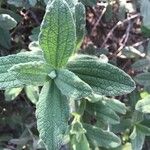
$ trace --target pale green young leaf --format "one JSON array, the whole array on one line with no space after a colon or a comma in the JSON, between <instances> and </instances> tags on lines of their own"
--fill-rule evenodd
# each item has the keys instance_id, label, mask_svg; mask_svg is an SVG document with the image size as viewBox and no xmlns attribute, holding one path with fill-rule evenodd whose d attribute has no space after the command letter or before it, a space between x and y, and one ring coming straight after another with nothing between
<instances>
[{"instance_id":1,"label":"pale green young leaf","mask_svg":"<svg viewBox=\"0 0 150 150\"><path fill-rule=\"evenodd\" d=\"M53 68L52 68L48 65L42 61L37 62L35 61L36 62L32 61L34 62L22 63L15 65L9 69L9 72L15 73L14 74L16 78L17 79L26 85L33 85L38 86L42 85L51 78L48 77L48 75L52 70L53 72Z\"/></svg>"},{"instance_id":2,"label":"pale green young leaf","mask_svg":"<svg viewBox=\"0 0 150 150\"><path fill-rule=\"evenodd\" d=\"M61 69L57 71L57 77L55 78L55 82L58 88L61 90L62 94L66 95L67 97L67 98L76 100L76 99L80 100L79 99L89 96L91 93L92 95L92 90L90 86L86 83L80 79L80 78L70 71L66 69Z\"/></svg>"},{"instance_id":3,"label":"pale green young leaf","mask_svg":"<svg viewBox=\"0 0 150 150\"><path fill-rule=\"evenodd\" d=\"M12 88L10 89L6 89L4 95L5 93L5 100L7 101L11 101L15 99L21 92L23 89L24 88Z\"/></svg>"},{"instance_id":4,"label":"pale green young leaf","mask_svg":"<svg viewBox=\"0 0 150 150\"><path fill-rule=\"evenodd\" d=\"M115 66L111 65L112 64L102 62L102 61L97 58L98 59L93 58L95 59L80 59L70 60L67 66L68 69L73 72L77 75L84 81L90 85L97 94L100 94L108 96L116 96L125 94L129 93L135 89L135 84L131 77L123 71Z\"/></svg>"},{"instance_id":5,"label":"pale green young leaf","mask_svg":"<svg viewBox=\"0 0 150 150\"><path fill-rule=\"evenodd\" d=\"M15 73L11 73L7 71L13 66L21 63L25 63L34 61L38 61L42 60L42 57L37 55L35 55L28 53L19 53L15 55L4 56L6 57L0 57L0 89L8 89L16 87L22 87L25 85L22 82L17 79L16 80Z\"/></svg>"},{"instance_id":6,"label":"pale green young leaf","mask_svg":"<svg viewBox=\"0 0 150 150\"><path fill-rule=\"evenodd\" d=\"M29 100L34 104L36 104L39 98L39 87L35 86L26 86L25 88L25 92Z\"/></svg>"},{"instance_id":7,"label":"pale green young leaf","mask_svg":"<svg viewBox=\"0 0 150 150\"><path fill-rule=\"evenodd\" d=\"M102 122L112 124L118 124L120 121L120 119L118 115L111 109L105 104L100 101L96 103L87 103L86 107L86 111L90 114L95 116L96 118Z\"/></svg>"},{"instance_id":8,"label":"pale green young leaf","mask_svg":"<svg viewBox=\"0 0 150 150\"><path fill-rule=\"evenodd\" d=\"M130 136L132 145L132 150L142 150L143 144L144 144L145 136L140 130L139 131L135 125L133 131Z\"/></svg>"},{"instance_id":9,"label":"pale green young leaf","mask_svg":"<svg viewBox=\"0 0 150 150\"><path fill-rule=\"evenodd\" d=\"M113 148L118 147L121 143L120 139L114 134L111 132L105 131L100 128L87 124L84 124L84 128L85 128L87 132L86 133L87 137L90 142L94 144L94 146L98 146L99 148L99 146L107 148Z\"/></svg>"},{"instance_id":10,"label":"pale green young leaf","mask_svg":"<svg viewBox=\"0 0 150 150\"><path fill-rule=\"evenodd\" d=\"M143 99L138 101L135 107L136 110L141 112L144 113L150 113L150 96L147 97Z\"/></svg>"},{"instance_id":11,"label":"pale green young leaf","mask_svg":"<svg viewBox=\"0 0 150 150\"><path fill-rule=\"evenodd\" d=\"M68 106L68 102L65 96L62 95L60 91L57 87L53 81L49 82L51 83L46 83L42 89L41 93L40 94L39 100L37 103L36 107L37 125L40 134L40 138L42 139L46 146L47 150L59 150L60 146L64 144L63 139L63 138L68 126L69 110Z\"/></svg>"},{"instance_id":12,"label":"pale green young leaf","mask_svg":"<svg viewBox=\"0 0 150 150\"><path fill-rule=\"evenodd\" d=\"M86 134L82 134L81 136L81 140L79 141L78 142L74 134L72 137L71 140L72 149L75 150L91 150L89 146L88 140L87 139L85 135Z\"/></svg>"},{"instance_id":13,"label":"pale green young leaf","mask_svg":"<svg viewBox=\"0 0 150 150\"><path fill-rule=\"evenodd\" d=\"M46 10L46 13L43 20L40 31L39 39L39 43L44 53L44 56L47 62L54 66L59 68L65 65L66 65L67 62L69 57L70 57L73 52L75 47L76 37L75 21L74 21L72 13L68 5L65 0L55 0L53 1L48 3Z\"/></svg>"}]
</instances>

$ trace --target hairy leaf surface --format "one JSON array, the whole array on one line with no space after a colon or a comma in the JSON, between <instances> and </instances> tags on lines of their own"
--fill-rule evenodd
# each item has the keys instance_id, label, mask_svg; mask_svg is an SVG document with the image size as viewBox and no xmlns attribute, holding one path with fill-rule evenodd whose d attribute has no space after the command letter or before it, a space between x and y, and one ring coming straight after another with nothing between
<instances>
[{"instance_id":1,"label":"hairy leaf surface","mask_svg":"<svg viewBox=\"0 0 150 150\"><path fill-rule=\"evenodd\" d=\"M133 131L130 136L132 145L132 149L135 150L141 150L143 146L145 138L145 136L140 130L139 131L135 125Z\"/></svg>"},{"instance_id":2,"label":"hairy leaf surface","mask_svg":"<svg viewBox=\"0 0 150 150\"><path fill-rule=\"evenodd\" d=\"M90 86L86 83L80 79L80 78L70 71L66 69L61 69L57 71L57 79L56 77L55 82L57 86L61 91L64 95L65 95L70 99L74 99L74 100L89 96L91 93L92 95L92 90Z\"/></svg>"},{"instance_id":3,"label":"hairy leaf surface","mask_svg":"<svg viewBox=\"0 0 150 150\"><path fill-rule=\"evenodd\" d=\"M108 96L116 96L125 94L130 92L135 89L135 84L134 82L129 75L128 76L125 72L118 68L108 63L105 63L101 61L97 58L98 59L75 59L75 61L70 61L67 66L69 70L73 72L77 75L84 81L90 85L97 94L102 94Z\"/></svg>"},{"instance_id":4,"label":"hairy leaf surface","mask_svg":"<svg viewBox=\"0 0 150 150\"><path fill-rule=\"evenodd\" d=\"M135 109L143 113L150 113L150 96L147 97L137 102L136 107L135 105Z\"/></svg>"},{"instance_id":5,"label":"hairy leaf surface","mask_svg":"<svg viewBox=\"0 0 150 150\"><path fill-rule=\"evenodd\" d=\"M49 83L47 82L42 89L39 100L37 103L36 107L37 125L40 135L40 137L44 142L46 146L47 150L57 150L64 144L63 141L63 136L65 133L67 129L68 124L67 123L69 117L69 113L68 102L65 96L62 95L60 91L55 84L53 80Z\"/></svg>"},{"instance_id":6,"label":"hairy leaf surface","mask_svg":"<svg viewBox=\"0 0 150 150\"><path fill-rule=\"evenodd\" d=\"M81 138L79 142L75 136L75 135L72 136L71 145L72 143L73 150L90 150L89 144L87 139L84 133L83 135L82 133Z\"/></svg>"},{"instance_id":7,"label":"hairy leaf surface","mask_svg":"<svg viewBox=\"0 0 150 150\"><path fill-rule=\"evenodd\" d=\"M86 111L90 114L95 116L96 118L105 123L114 124L118 124L120 121L120 119L118 115L111 109L105 104L100 101L96 103L87 103Z\"/></svg>"},{"instance_id":8,"label":"hairy leaf surface","mask_svg":"<svg viewBox=\"0 0 150 150\"><path fill-rule=\"evenodd\" d=\"M53 72L53 68L52 68L48 65L43 62L39 62L41 61L37 62L33 62L23 63L15 65L9 69L9 71L15 73L15 75L16 79L17 79L23 83L27 85L43 85L44 83L44 82L48 81L49 77L48 79L48 75L52 70Z\"/></svg>"},{"instance_id":9,"label":"hairy leaf surface","mask_svg":"<svg viewBox=\"0 0 150 150\"><path fill-rule=\"evenodd\" d=\"M96 94L91 95L88 99L89 101L94 103L100 101L105 105L107 106L114 111L119 113L124 114L126 113L126 108L125 104L116 99L111 98L107 98L107 97Z\"/></svg>"},{"instance_id":10,"label":"hairy leaf surface","mask_svg":"<svg viewBox=\"0 0 150 150\"><path fill-rule=\"evenodd\" d=\"M32 55L29 53L20 53L16 55L11 55L3 57L0 57L0 89L10 88L24 86L24 84L17 79L16 80L15 73L11 73L7 71L13 66L17 64L30 62L35 61L39 61L41 60L41 56L33 55Z\"/></svg>"},{"instance_id":11,"label":"hairy leaf surface","mask_svg":"<svg viewBox=\"0 0 150 150\"><path fill-rule=\"evenodd\" d=\"M88 140L94 144L96 146L101 146L107 148L113 148L118 147L121 143L120 139L114 134L111 132L105 131L101 129L88 124L84 124L84 128L86 129L87 133L86 133Z\"/></svg>"},{"instance_id":12,"label":"hairy leaf surface","mask_svg":"<svg viewBox=\"0 0 150 150\"><path fill-rule=\"evenodd\" d=\"M47 62L48 63L52 64L54 67L58 67L58 68L63 66L67 64L68 59L73 52L75 47L76 35L75 23L73 17L73 16L69 7L65 0L55 0L53 1L48 3L46 10L46 15L45 13L44 19L41 26L41 31L39 37L39 42L42 49L44 53L44 56Z\"/></svg>"}]
</instances>

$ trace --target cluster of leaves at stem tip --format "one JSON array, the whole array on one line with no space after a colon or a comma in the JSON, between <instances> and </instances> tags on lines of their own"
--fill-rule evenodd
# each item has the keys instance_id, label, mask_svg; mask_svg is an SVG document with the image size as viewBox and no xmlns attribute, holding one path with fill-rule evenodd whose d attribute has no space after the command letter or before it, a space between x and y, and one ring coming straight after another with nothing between
<instances>
[{"instance_id":1,"label":"cluster of leaves at stem tip","mask_svg":"<svg viewBox=\"0 0 150 150\"><path fill-rule=\"evenodd\" d=\"M117 113L126 114L126 108L124 104L114 99L108 98L105 96L117 96L129 93L134 90L135 84L131 77L123 71L99 58L94 56L83 55L75 54L77 49L80 47L85 31L85 10L84 5L76 0L50 0L47 5L45 15L42 22L38 41L42 51L36 52L22 52L15 55L11 55L0 58L0 89L8 89L14 87L22 87L28 85L43 86L36 107L37 125L40 137L43 141L47 150L57 150L66 144L69 149L80 150L88 150L97 147L113 148L118 147L121 143L120 139L113 133L107 130L106 126L112 124L116 124L120 121ZM104 127L92 126L88 121L86 114L97 117L104 123ZM73 121L69 124L68 121L73 117Z\"/></svg>"}]
</instances>

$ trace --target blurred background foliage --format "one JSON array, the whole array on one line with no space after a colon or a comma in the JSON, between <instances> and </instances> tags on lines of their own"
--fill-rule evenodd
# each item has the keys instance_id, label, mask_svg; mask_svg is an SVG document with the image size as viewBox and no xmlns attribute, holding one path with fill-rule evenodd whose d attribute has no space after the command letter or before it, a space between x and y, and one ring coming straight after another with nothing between
<instances>
[{"instance_id":1,"label":"blurred background foliage","mask_svg":"<svg viewBox=\"0 0 150 150\"><path fill-rule=\"evenodd\" d=\"M112 131L121 137L122 141L122 146L114 150L132 150L131 145L137 150L142 149L146 150L150 149L150 140L148 136L150 136L150 38L150 0L79 0L86 6L86 35L81 47L79 49L79 53L94 55L104 57L109 60L109 62L121 68L135 79L137 86L136 90L131 93L132 94L122 96L117 98L126 104L128 108L127 114L121 116L121 123L116 125L117 124L111 126ZM38 99L40 89L38 87L28 86L24 88L15 88L4 91L0 91L0 149L5 150L40 150L44 149L44 145L39 139L36 127L35 112L35 104ZM37 41L40 28L39 27L45 12L45 7L48 1L49 0L0 0L0 55L3 56L25 51L35 51L39 49ZM96 121L91 117L90 122Z\"/></svg>"}]
</instances>

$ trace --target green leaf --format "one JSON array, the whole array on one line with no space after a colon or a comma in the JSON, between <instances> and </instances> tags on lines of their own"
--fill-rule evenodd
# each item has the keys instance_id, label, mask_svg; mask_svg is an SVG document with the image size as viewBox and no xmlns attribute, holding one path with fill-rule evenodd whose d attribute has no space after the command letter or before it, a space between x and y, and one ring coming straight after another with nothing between
<instances>
[{"instance_id":1,"label":"green leaf","mask_svg":"<svg viewBox=\"0 0 150 150\"><path fill-rule=\"evenodd\" d=\"M145 136L140 130L139 131L135 125L133 131L130 136L132 145L132 150L142 150L143 145L145 140Z\"/></svg>"},{"instance_id":2,"label":"green leaf","mask_svg":"<svg viewBox=\"0 0 150 150\"><path fill-rule=\"evenodd\" d=\"M149 22L150 14L150 10L149 12L150 6L150 1L148 0L144 0L141 2L141 6L140 11L141 9L141 14L143 17L143 26L144 26L149 29L150 29L150 20Z\"/></svg>"},{"instance_id":3,"label":"green leaf","mask_svg":"<svg viewBox=\"0 0 150 150\"><path fill-rule=\"evenodd\" d=\"M0 14L0 27L6 30L10 30L14 28L17 24L16 20L9 15L7 14Z\"/></svg>"},{"instance_id":4,"label":"green leaf","mask_svg":"<svg viewBox=\"0 0 150 150\"><path fill-rule=\"evenodd\" d=\"M61 69L57 71L57 77L55 78L55 82L58 88L61 90L62 94L66 95L69 99L74 99L74 100L83 98L89 96L91 93L92 95L92 90L90 86L80 79L80 78L70 71L66 69Z\"/></svg>"},{"instance_id":5,"label":"green leaf","mask_svg":"<svg viewBox=\"0 0 150 150\"><path fill-rule=\"evenodd\" d=\"M107 106L113 110L114 111L118 113L125 114L126 114L126 109L127 109L124 103L121 103L119 100L107 98L108 99L104 99L103 103L104 101L106 103L106 107Z\"/></svg>"},{"instance_id":6,"label":"green leaf","mask_svg":"<svg viewBox=\"0 0 150 150\"><path fill-rule=\"evenodd\" d=\"M9 69L9 72L13 72L16 78L17 79L23 83L27 85L34 85L39 86L44 84L44 82L48 81L50 78L48 76L49 73L53 71L53 68L52 68L48 65L42 61L37 61L39 62L34 61L36 62L21 63L13 66Z\"/></svg>"},{"instance_id":7,"label":"green leaf","mask_svg":"<svg viewBox=\"0 0 150 150\"><path fill-rule=\"evenodd\" d=\"M119 124L111 125L111 131L116 134L123 133L125 133L127 130L128 129L132 128L132 123L131 119L126 119L122 118L121 117L120 122Z\"/></svg>"},{"instance_id":8,"label":"green leaf","mask_svg":"<svg viewBox=\"0 0 150 150\"><path fill-rule=\"evenodd\" d=\"M72 10L76 7L74 6L78 4L78 0L65 0L68 4L71 9L72 9Z\"/></svg>"},{"instance_id":9,"label":"green leaf","mask_svg":"<svg viewBox=\"0 0 150 150\"><path fill-rule=\"evenodd\" d=\"M139 59L141 60L137 60L132 66L132 68L138 71L142 71L149 68L150 64L150 60L148 59Z\"/></svg>"},{"instance_id":10,"label":"green leaf","mask_svg":"<svg viewBox=\"0 0 150 150\"><path fill-rule=\"evenodd\" d=\"M89 146L88 140L87 139L84 133L83 135L82 133L80 141L77 141L76 137L75 136L75 135L72 136L71 143L73 150L91 150Z\"/></svg>"},{"instance_id":11,"label":"green leaf","mask_svg":"<svg viewBox=\"0 0 150 150\"><path fill-rule=\"evenodd\" d=\"M26 86L25 88L25 92L29 100L34 104L36 104L39 98L39 87L35 86Z\"/></svg>"},{"instance_id":12,"label":"green leaf","mask_svg":"<svg viewBox=\"0 0 150 150\"><path fill-rule=\"evenodd\" d=\"M114 111L119 113L124 114L126 113L126 108L125 104L121 102L118 100L110 98L107 98L107 97L96 94L91 95L88 99L90 102L95 102L102 101L102 103L103 103L108 107Z\"/></svg>"},{"instance_id":13,"label":"green leaf","mask_svg":"<svg viewBox=\"0 0 150 150\"><path fill-rule=\"evenodd\" d=\"M24 88L13 88L9 89L6 89L5 92L5 100L7 101L11 101L15 99L21 92L23 89Z\"/></svg>"},{"instance_id":14,"label":"green leaf","mask_svg":"<svg viewBox=\"0 0 150 150\"><path fill-rule=\"evenodd\" d=\"M150 85L150 72L148 72L139 74L135 77L135 81L139 84L141 85L148 86Z\"/></svg>"},{"instance_id":15,"label":"green leaf","mask_svg":"<svg viewBox=\"0 0 150 150\"><path fill-rule=\"evenodd\" d=\"M39 100L37 103L36 110L37 122L37 126L40 134L40 138L42 139L45 144L47 149L50 150L57 150L64 144L63 139L63 138L68 126L67 121L68 123L69 113L68 102L65 96L62 95L60 91L57 87L53 81L49 82L51 83L46 83L42 89L41 93L40 94Z\"/></svg>"},{"instance_id":16,"label":"green leaf","mask_svg":"<svg viewBox=\"0 0 150 150\"><path fill-rule=\"evenodd\" d=\"M3 57L0 57L0 89L12 88L16 87L20 87L24 86L24 84L18 80L17 80L15 76L14 75L16 74L8 72L9 69L13 66L21 63L25 63L34 61L38 61L42 60L42 57L37 55L33 55L32 53L20 53L16 55L11 55Z\"/></svg>"},{"instance_id":17,"label":"green leaf","mask_svg":"<svg viewBox=\"0 0 150 150\"><path fill-rule=\"evenodd\" d=\"M144 136L150 136L150 128L147 127L141 124L137 124L136 126L138 130L139 130L144 134L146 135Z\"/></svg>"},{"instance_id":18,"label":"green leaf","mask_svg":"<svg viewBox=\"0 0 150 150\"><path fill-rule=\"evenodd\" d=\"M105 63L103 62L99 59L92 58L94 59L87 59L85 58L72 60L70 61L69 62L67 66L68 69L73 72L77 75L84 81L90 85L93 89L95 93L104 95L109 96L116 96L125 94L129 93L134 90L135 86L135 84L134 82L129 75L128 76L125 72L118 68L108 63Z\"/></svg>"},{"instance_id":19,"label":"green leaf","mask_svg":"<svg viewBox=\"0 0 150 150\"><path fill-rule=\"evenodd\" d=\"M149 39L150 35L150 28L143 26L141 26L141 30L144 36L144 37L148 37Z\"/></svg>"},{"instance_id":20,"label":"green leaf","mask_svg":"<svg viewBox=\"0 0 150 150\"><path fill-rule=\"evenodd\" d=\"M84 5L89 6L91 6L96 5L97 1L98 0L78 0L81 1Z\"/></svg>"},{"instance_id":21,"label":"green leaf","mask_svg":"<svg viewBox=\"0 0 150 150\"><path fill-rule=\"evenodd\" d=\"M81 3L79 3L75 5L75 13L76 27L76 33L77 39L76 43L77 49L80 48L80 47L82 43L82 41L84 37L85 31L86 19L85 8L83 4Z\"/></svg>"},{"instance_id":22,"label":"green leaf","mask_svg":"<svg viewBox=\"0 0 150 150\"><path fill-rule=\"evenodd\" d=\"M143 112L142 114L141 112L135 110L132 112L132 124L138 124L144 120Z\"/></svg>"},{"instance_id":23,"label":"green leaf","mask_svg":"<svg viewBox=\"0 0 150 150\"><path fill-rule=\"evenodd\" d=\"M22 7L24 3L23 4L23 0L8 0L7 3L13 5L17 7Z\"/></svg>"},{"instance_id":24,"label":"green leaf","mask_svg":"<svg viewBox=\"0 0 150 150\"><path fill-rule=\"evenodd\" d=\"M84 123L85 130L86 128L87 133L86 133L88 140L96 146L99 146L107 148L113 148L118 147L121 143L120 139L114 134L111 132L105 131L97 127L91 126L93 125L85 124Z\"/></svg>"},{"instance_id":25,"label":"green leaf","mask_svg":"<svg viewBox=\"0 0 150 150\"><path fill-rule=\"evenodd\" d=\"M12 48L11 47L11 38L8 30L6 30L0 27L0 45L5 48L8 49Z\"/></svg>"},{"instance_id":26,"label":"green leaf","mask_svg":"<svg viewBox=\"0 0 150 150\"><path fill-rule=\"evenodd\" d=\"M150 97L149 96L143 99L138 101L135 107L136 110L141 112L144 113L150 113Z\"/></svg>"},{"instance_id":27,"label":"green leaf","mask_svg":"<svg viewBox=\"0 0 150 150\"><path fill-rule=\"evenodd\" d=\"M53 2L49 2L46 9L46 13L44 17L44 19L41 26L41 31L39 37L39 42L42 49L44 53L44 56L47 62L54 66L59 68L67 64L68 59L73 52L75 47L76 36L75 23L70 9L68 5L65 1L66 0L54 0Z\"/></svg>"},{"instance_id":28,"label":"green leaf","mask_svg":"<svg viewBox=\"0 0 150 150\"><path fill-rule=\"evenodd\" d=\"M111 109L105 104L100 101L96 103L88 103L87 102L86 111L92 115L95 115L97 119L98 119L103 122L105 122L111 124L118 124L120 121L120 119L118 115Z\"/></svg>"}]
</instances>

